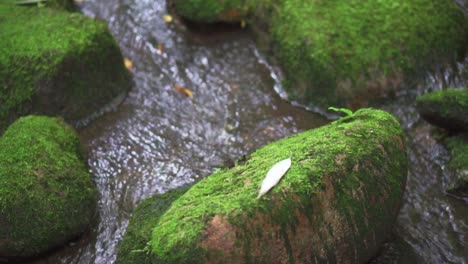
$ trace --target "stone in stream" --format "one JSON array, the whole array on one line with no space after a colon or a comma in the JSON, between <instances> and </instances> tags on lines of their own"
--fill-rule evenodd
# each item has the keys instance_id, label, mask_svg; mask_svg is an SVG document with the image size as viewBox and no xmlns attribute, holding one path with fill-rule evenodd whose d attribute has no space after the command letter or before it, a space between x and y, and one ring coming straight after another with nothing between
<instances>
[{"instance_id":1,"label":"stone in stream","mask_svg":"<svg viewBox=\"0 0 468 264\"><path fill-rule=\"evenodd\" d=\"M450 137L445 140L446 145L450 152L451 158L447 165L448 169L452 171L453 177L448 178L447 187L447 191L457 196L468 197L468 133L463 133L458 135Z\"/></svg>"},{"instance_id":2,"label":"stone in stream","mask_svg":"<svg viewBox=\"0 0 468 264\"><path fill-rule=\"evenodd\" d=\"M84 118L102 107L121 94L125 93L131 87L131 80L129 74L125 68L120 50L104 22L88 18L78 13L70 13L63 9L72 9L71 0L59 0L49 1L44 4L55 8L44 7L40 8L36 5L15 5L15 0L5 0L0 2L0 133L12 122L17 118L31 113L62 116L68 121L74 121Z\"/></svg>"},{"instance_id":3,"label":"stone in stream","mask_svg":"<svg viewBox=\"0 0 468 264\"><path fill-rule=\"evenodd\" d=\"M434 92L430 92L417 98L417 108L421 116L430 123L439 127L454 131L463 131L468 132L468 89L457 90L455 89L447 89L445 90L439 90Z\"/></svg>"},{"instance_id":4,"label":"stone in stream","mask_svg":"<svg viewBox=\"0 0 468 264\"><path fill-rule=\"evenodd\" d=\"M430 123L434 125L448 130L455 134L448 137L444 142L449 150L451 158L447 167L449 171L447 182L447 192L454 194L454 195L468 197L468 89L464 89L453 89L439 90L434 92L430 92L417 98L417 108L421 116Z\"/></svg>"},{"instance_id":5,"label":"stone in stream","mask_svg":"<svg viewBox=\"0 0 468 264\"><path fill-rule=\"evenodd\" d=\"M84 232L94 218L97 195L97 191L92 181L91 176L81 154L80 143L76 132L61 119L39 116L27 116L19 119L9 127L0 139L0 258L20 258L34 256L45 252L61 245Z\"/></svg>"},{"instance_id":6,"label":"stone in stream","mask_svg":"<svg viewBox=\"0 0 468 264\"><path fill-rule=\"evenodd\" d=\"M268 50L272 49L285 74L284 87L288 93L289 99L298 101L305 105L323 107L346 105L350 108L360 107L373 100L395 94L400 89L406 89L413 80L425 75L427 70L464 58L468 44L468 24L463 13L454 1L435 1L431 0L411 1L404 0L384 1L350 1L266 0L262 1L246 0L227 1L209 0L170 0L171 5L177 14L191 21L210 23L218 21L243 23L245 20L258 38L258 42Z\"/></svg>"},{"instance_id":7,"label":"stone in stream","mask_svg":"<svg viewBox=\"0 0 468 264\"><path fill-rule=\"evenodd\" d=\"M167 207L163 203L164 211L158 208L158 197L142 204L130 221L129 230L122 243L140 245L138 249L121 247L117 257L125 256L125 263L140 263L144 257L148 263L345 263L364 263L374 256L384 241L390 237L393 223L398 213L405 186L408 164L403 132L398 122L392 115L380 110L363 109L350 116L342 118L328 125L283 139L262 147L250 155L244 163L215 173L198 182ZM292 159L291 168L277 185L260 199L256 199L262 180L272 165L288 157Z\"/></svg>"}]
</instances>

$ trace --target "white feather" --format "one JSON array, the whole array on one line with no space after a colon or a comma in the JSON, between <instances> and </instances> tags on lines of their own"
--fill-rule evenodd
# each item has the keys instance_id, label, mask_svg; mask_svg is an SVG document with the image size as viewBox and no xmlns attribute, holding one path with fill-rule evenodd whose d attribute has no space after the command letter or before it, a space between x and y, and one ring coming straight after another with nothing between
<instances>
[{"instance_id":1,"label":"white feather","mask_svg":"<svg viewBox=\"0 0 468 264\"><path fill-rule=\"evenodd\" d=\"M276 185L278 184L278 183L288 170L290 168L291 164L291 158L287 158L287 159L281 161L275 164L268 172L262 183L257 199L264 195L266 193Z\"/></svg>"}]
</instances>

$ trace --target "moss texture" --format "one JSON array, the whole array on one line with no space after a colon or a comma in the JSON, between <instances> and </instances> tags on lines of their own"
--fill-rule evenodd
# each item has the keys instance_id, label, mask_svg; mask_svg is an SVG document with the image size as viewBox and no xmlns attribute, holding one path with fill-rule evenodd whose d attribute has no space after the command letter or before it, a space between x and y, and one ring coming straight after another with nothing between
<instances>
[{"instance_id":1,"label":"moss texture","mask_svg":"<svg viewBox=\"0 0 468 264\"><path fill-rule=\"evenodd\" d=\"M19 116L31 113L62 116L70 122L84 117L97 110L116 96L129 89L130 85L129 75L124 66L122 56L116 42L110 34L105 23L87 18L77 13L69 13L58 9L17 6L10 1L0 2L0 131Z\"/></svg>"},{"instance_id":2,"label":"moss texture","mask_svg":"<svg viewBox=\"0 0 468 264\"><path fill-rule=\"evenodd\" d=\"M45 6L52 8L65 10L68 11L72 12L76 10L76 6L74 1L72 0L50 0L46 2L45 1Z\"/></svg>"},{"instance_id":3,"label":"moss texture","mask_svg":"<svg viewBox=\"0 0 468 264\"><path fill-rule=\"evenodd\" d=\"M421 116L429 122L435 125L449 130L462 131L468 131L468 89L459 90L451 89L446 89L428 93L419 97L417 100L417 108Z\"/></svg>"},{"instance_id":4,"label":"moss texture","mask_svg":"<svg viewBox=\"0 0 468 264\"><path fill-rule=\"evenodd\" d=\"M221 1L217 0L189 0L191 1L183 0L172 0L173 3L177 11L181 16L197 22L204 22L211 23L220 21L229 22L237 22L246 17L248 13L249 6L245 4L246 0L235 0L229 1L225 0Z\"/></svg>"},{"instance_id":5,"label":"moss texture","mask_svg":"<svg viewBox=\"0 0 468 264\"><path fill-rule=\"evenodd\" d=\"M407 162L402 130L394 117L380 110L365 109L320 128L277 141L256 151L243 163L231 169L217 172L196 184L172 204L165 214L159 218L152 235L151 247L155 263L216 263L220 262L235 263L311 263L317 261L344 263L363 263L375 254L380 244L390 233L392 223L398 212L404 188L407 171ZM292 157L292 166L280 183L269 193L260 199L256 199L262 180L271 166L288 157Z\"/></svg>"},{"instance_id":6,"label":"moss texture","mask_svg":"<svg viewBox=\"0 0 468 264\"><path fill-rule=\"evenodd\" d=\"M37 116L28 116L19 119L8 128L0 140L0 256L13 257L26 257L38 254L60 245L84 231L94 216L97 193L86 166L80 153L80 145L79 140L74 130L61 119Z\"/></svg>"},{"instance_id":7,"label":"moss texture","mask_svg":"<svg viewBox=\"0 0 468 264\"><path fill-rule=\"evenodd\" d=\"M461 196L468 197L468 134L464 133L456 136L451 137L446 140L446 145L450 151L451 157L447 167L455 173L455 178L449 182L447 187L447 191L456 195Z\"/></svg>"},{"instance_id":8,"label":"moss texture","mask_svg":"<svg viewBox=\"0 0 468 264\"><path fill-rule=\"evenodd\" d=\"M118 247L117 263L124 264L148 264L156 261L155 257L151 252L151 247L148 243L151 239L152 229L156 226L159 221L159 219L170 207L173 201L177 199L188 190L188 186L173 190L172 190L160 195L155 196L145 200L139 205L132 215L129 225L125 233L124 239L121 242Z\"/></svg>"},{"instance_id":9,"label":"moss texture","mask_svg":"<svg viewBox=\"0 0 468 264\"><path fill-rule=\"evenodd\" d=\"M342 0L337 1L317 0L312 1L302 0L221 1L173 0L178 13L192 20L207 22L220 20L221 14L238 13L238 21L244 19L250 22L252 27L261 29L256 32L266 31L270 36L276 54L286 75L285 87L292 99L305 103L325 107L333 105L342 105L355 106L364 105L371 99L393 93L396 89L407 88L404 82L421 74L430 67L442 63L454 61L465 55L468 36L468 26L463 14L452 0L380 1Z\"/></svg>"}]
</instances>

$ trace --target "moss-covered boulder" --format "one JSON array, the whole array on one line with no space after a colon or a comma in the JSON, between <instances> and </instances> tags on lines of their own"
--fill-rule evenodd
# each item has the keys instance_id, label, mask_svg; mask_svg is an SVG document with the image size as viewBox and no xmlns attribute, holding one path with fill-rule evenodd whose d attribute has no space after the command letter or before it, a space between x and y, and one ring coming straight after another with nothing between
<instances>
[{"instance_id":1,"label":"moss-covered boulder","mask_svg":"<svg viewBox=\"0 0 468 264\"><path fill-rule=\"evenodd\" d=\"M80 145L78 137L72 128L64 123L63 119L35 116L27 116L20 119L11 125L0 139L0 257L26 257L36 255L61 245L68 240L78 235L85 230L94 216L97 193L80 152Z\"/></svg>"},{"instance_id":2,"label":"moss-covered boulder","mask_svg":"<svg viewBox=\"0 0 468 264\"><path fill-rule=\"evenodd\" d=\"M68 1L50 1L56 5L63 4L62 8L54 8L31 6L15 6L13 0L0 1L0 131L20 116L31 113L51 115L59 115L71 122L82 118L97 110L117 96L130 88L130 80L129 75L124 66L120 50L104 22L88 18L78 13L69 13L62 9L67 7Z\"/></svg>"},{"instance_id":3,"label":"moss-covered boulder","mask_svg":"<svg viewBox=\"0 0 468 264\"><path fill-rule=\"evenodd\" d=\"M366 104L368 100L392 94L399 89L406 88L405 81L412 79L431 67L436 67L443 63L453 61L463 56L468 42L468 24L462 12L452 0L435 1L431 0L361 1L340 0L336 1L321 0L317 1L299 0L264 0L260 1L248 0L227 1L207 0L171 0L177 13L188 19L203 22L238 20L246 20L258 32L268 32L276 55L285 73L285 87L291 99L310 105L326 107L336 105L360 106Z\"/></svg>"},{"instance_id":4,"label":"moss-covered boulder","mask_svg":"<svg viewBox=\"0 0 468 264\"><path fill-rule=\"evenodd\" d=\"M151 247L150 242L153 228L158 224L159 219L170 207L172 203L188 190L188 186L169 191L163 194L154 196L143 201L133 213L124 237L118 247L117 264L139 264L152 263L156 261L153 254L151 254Z\"/></svg>"},{"instance_id":5,"label":"moss-covered boulder","mask_svg":"<svg viewBox=\"0 0 468 264\"><path fill-rule=\"evenodd\" d=\"M450 137L446 140L446 144L450 152L451 158L448 164L448 169L452 171L455 177L448 179L447 190L450 193L460 196L468 197L468 134L466 133Z\"/></svg>"},{"instance_id":6,"label":"moss-covered boulder","mask_svg":"<svg viewBox=\"0 0 468 264\"><path fill-rule=\"evenodd\" d=\"M435 125L449 130L460 131L468 131L468 89L459 90L451 89L441 90L428 93L417 98L417 109L422 117L429 122Z\"/></svg>"},{"instance_id":7,"label":"moss-covered boulder","mask_svg":"<svg viewBox=\"0 0 468 264\"><path fill-rule=\"evenodd\" d=\"M382 242L391 234L392 224L399 210L407 172L407 162L403 134L398 122L388 113L378 110L365 109L334 122L329 125L274 142L256 151L245 161L231 169L217 172L197 183L173 203L167 211L155 221L148 253L152 254L152 261L158 263L363 263L370 259L377 251ZM292 158L292 167L275 188L260 199L256 199L262 181L269 169L277 162L288 157Z\"/></svg>"}]
</instances>

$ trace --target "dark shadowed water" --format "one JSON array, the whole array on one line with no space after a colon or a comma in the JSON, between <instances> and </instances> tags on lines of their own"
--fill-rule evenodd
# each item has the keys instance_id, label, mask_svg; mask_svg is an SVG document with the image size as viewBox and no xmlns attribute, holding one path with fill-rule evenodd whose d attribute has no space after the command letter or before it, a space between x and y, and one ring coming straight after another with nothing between
<instances>
[{"instance_id":1,"label":"dark shadowed water","mask_svg":"<svg viewBox=\"0 0 468 264\"><path fill-rule=\"evenodd\" d=\"M166 9L165 0L88 0L82 4L82 10L86 15L107 21L112 32L121 46L124 56L132 61L135 86L122 104L80 129L80 134L89 154L88 161L100 193L98 222L91 233L38 263L114 263L116 255L116 246L122 237L132 211L142 199L197 180L210 174L215 168L223 166L261 146L280 138L325 124L326 120L319 115L294 107L279 98L277 91L281 91L277 71L266 63L257 51L252 38L243 30L230 28L228 33L222 33L225 29L208 33L195 33L176 23L166 24L163 19ZM414 108L414 97L423 91L423 87L384 107L399 117L407 132L411 166L405 199L396 229L397 236L406 241L409 252L415 251L422 263L465 263L468 256L467 202L444 195L444 165L447 160L447 151L431 137L431 127L420 119ZM379 263L402 263L404 253L398 252L380 258ZM192 99L177 91L176 85L193 91ZM434 88L441 82L434 78L428 81Z\"/></svg>"}]
</instances>

